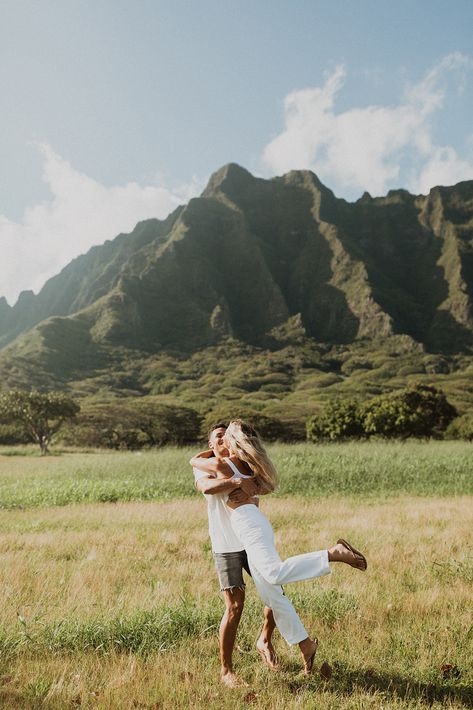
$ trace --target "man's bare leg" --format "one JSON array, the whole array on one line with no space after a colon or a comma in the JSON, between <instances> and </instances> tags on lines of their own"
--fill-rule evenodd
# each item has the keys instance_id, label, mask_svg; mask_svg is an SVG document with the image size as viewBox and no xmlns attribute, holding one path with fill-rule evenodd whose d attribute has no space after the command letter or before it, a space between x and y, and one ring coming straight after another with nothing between
<instances>
[{"instance_id":1,"label":"man's bare leg","mask_svg":"<svg viewBox=\"0 0 473 710\"><path fill-rule=\"evenodd\" d=\"M276 625L273 614L272 609L265 606L264 611L264 624L260 635L255 646L265 662L271 669L276 670L278 669L278 661L276 653L272 644L271 638Z\"/></svg>"},{"instance_id":2,"label":"man's bare leg","mask_svg":"<svg viewBox=\"0 0 473 710\"><path fill-rule=\"evenodd\" d=\"M233 672L232 657L238 626L244 606L245 593L244 589L237 587L223 591L226 609L221 621L219 632L221 668L221 679L223 683L229 687L237 687L247 684Z\"/></svg>"}]
</instances>

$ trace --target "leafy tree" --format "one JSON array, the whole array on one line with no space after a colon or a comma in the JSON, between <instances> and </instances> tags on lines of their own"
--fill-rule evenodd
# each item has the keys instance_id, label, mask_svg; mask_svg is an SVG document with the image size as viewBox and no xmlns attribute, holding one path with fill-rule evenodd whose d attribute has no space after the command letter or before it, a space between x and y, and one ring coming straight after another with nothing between
<instances>
[{"instance_id":1,"label":"leafy tree","mask_svg":"<svg viewBox=\"0 0 473 710\"><path fill-rule=\"evenodd\" d=\"M363 425L366 434L400 438L415 437L432 437L439 438L456 415L456 410L447 400L444 393L431 386L416 385L403 390L376 397L364 406Z\"/></svg>"},{"instance_id":2,"label":"leafy tree","mask_svg":"<svg viewBox=\"0 0 473 710\"><path fill-rule=\"evenodd\" d=\"M30 439L39 445L42 454L46 454L53 435L61 428L65 421L74 419L80 410L80 406L73 399L61 392L54 392L44 393L37 391L12 390L0 395L0 420L5 423L16 423L22 426Z\"/></svg>"},{"instance_id":3,"label":"leafy tree","mask_svg":"<svg viewBox=\"0 0 473 710\"><path fill-rule=\"evenodd\" d=\"M362 421L363 414L361 405L358 401L353 399L343 400L338 399L329 403L324 411L309 418L306 425L307 439L314 441L321 440L338 441L350 438L357 438L365 436Z\"/></svg>"}]
</instances>

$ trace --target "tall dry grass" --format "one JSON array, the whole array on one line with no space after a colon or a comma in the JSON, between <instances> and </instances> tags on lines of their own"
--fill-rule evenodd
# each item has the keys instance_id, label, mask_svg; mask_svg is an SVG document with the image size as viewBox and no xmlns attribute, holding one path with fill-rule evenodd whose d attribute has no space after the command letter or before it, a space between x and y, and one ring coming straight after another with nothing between
<instances>
[{"instance_id":1,"label":"tall dry grass","mask_svg":"<svg viewBox=\"0 0 473 710\"><path fill-rule=\"evenodd\" d=\"M378 503L339 499L319 502L292 498L265 499L264 507L275 527L278 547L283 556L328 546L342 534L366 551L370 565L366 575L337 564L329 577L286 587L308 629L320 638L319 666L325 660L335 669L332 679L324 682L316 672L309 680L301 675L297 650L289 649L276 633L276 644L283 664L280 674L270 673L261 665L253 647L261 621L261 606L249 581L246 608L239 633L234 665L251 685L247 690L227 691L219 685L217 628L222 606L207 537L205 503L200 499L155 503L100 504L0 512L0 707L199 708L261 707L276 708L378 708L469 707L473 701L472 645L473 525L473 500L468 496L453 498L398 498Z\"/></svg>"}]
</instances>

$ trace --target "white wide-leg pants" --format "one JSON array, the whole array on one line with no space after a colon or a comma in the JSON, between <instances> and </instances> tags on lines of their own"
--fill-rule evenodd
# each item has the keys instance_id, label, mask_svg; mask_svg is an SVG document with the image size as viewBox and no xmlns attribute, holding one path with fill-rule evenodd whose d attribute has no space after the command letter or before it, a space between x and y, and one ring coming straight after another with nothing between
<instances>
[{"instance_id":1,"label":"white wide-leg pants","mask_svg":"<svg viewBox=\"0 0 473 710\"><path fill-rule=\"evenodd\" d=\"M250 504L234 509L231 514L231 525L246 550L251 573L258 593L266 605L272 609L276 624L281 634L289 644L296 644L309 636L292 604L284 594L281 584L305 580L321 576L330 573L327 550L317 551L294 556L282 561L274 545L274 535L271 524L257 506Z\"/></svg>"}]
</instances>

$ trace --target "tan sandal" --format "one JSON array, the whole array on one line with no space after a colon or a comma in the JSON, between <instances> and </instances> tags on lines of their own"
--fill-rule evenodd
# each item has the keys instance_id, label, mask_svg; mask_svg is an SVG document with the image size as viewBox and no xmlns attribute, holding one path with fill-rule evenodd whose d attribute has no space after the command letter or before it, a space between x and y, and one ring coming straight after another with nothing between
<instances>
[{"instance_id":1,"label":"tan sandal","mask_svg":"<svg viewBox=\"0 0 473 710\"><path fill-rule=\"evenodd\" d=\"M336 544L341 544L350 551L362 562L362 567L348 562L349 565L361 571L366 571L367 567L367 561L364 555L344 539L338 539Z\"/></svg>"}]
</instances>

